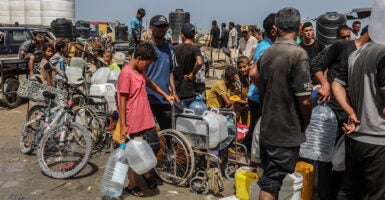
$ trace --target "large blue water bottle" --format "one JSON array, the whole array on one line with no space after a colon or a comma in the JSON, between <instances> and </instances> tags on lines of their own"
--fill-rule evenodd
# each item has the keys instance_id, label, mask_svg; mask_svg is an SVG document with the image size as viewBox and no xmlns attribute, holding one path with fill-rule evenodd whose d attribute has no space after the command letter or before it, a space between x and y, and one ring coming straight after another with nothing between
<instances>
[{"instance_id":1,"label":"large blue water bottle","mask_svg":"<svg viewBox=\"0 0 385 200\"><path fill-rule=\"evenodd\" d=\"M103 177L101 183L100 189L103 195L114 198L119 197L122 193L126 176L128 171L129 166L128 165L127 157L124 150L126 146L123 142L119 148L112 152L110 156L106 165Z\"/></svg>"},{"instance_id":2,"label":"large blue water bottle","mask_svg":"<svg viewBox=\"0 0 385 200\"><path fill-rule=\"evenodd\" d=\"M195 110L194 111L196 115L202 115L204 111L208 110L206 105L203 101L203 97L202 96L198 96L194 99L196 100L189 105L189 109Z\"/></svg>"},{"instance_id":3,"label":"large blue water bottle","mask_svg":"<svg viewBox=\"0 0 385 200\"><path fill-rule=\"evenodd\" d=\"M315 160L326 162L330 162L333 154L334 145L337 132L337 128L338 124L336 117L333 111L325 104L321 104L313 108L310 122L305 132L306 138L306 142L300 145L300 157Z\"/></svg>"}]
</instances>

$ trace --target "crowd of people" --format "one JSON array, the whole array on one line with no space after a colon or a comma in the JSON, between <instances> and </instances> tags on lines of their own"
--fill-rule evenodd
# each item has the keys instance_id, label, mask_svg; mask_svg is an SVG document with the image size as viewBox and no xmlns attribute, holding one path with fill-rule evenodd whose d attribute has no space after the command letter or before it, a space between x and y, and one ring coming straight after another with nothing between
<instances>
[{"instance_id":1,"label":"crowd of people","mask_svg":"<svg viewBox=\"0 0 385 200\"><path fill-rule=\"evenodd\" d=\"M230 66L225 69L223 79L216 82L210 88L206 88L204 78L208 68L208 64L204 54L195 43L196 27L190 23L183 24L180 35L181 43L173 46L170 36L170 24L165 16L156 15L151 18L149 27L151 34L148 40L142 41L142 19L146 13L144 9L138 9L136 16L130 21L130 39L134 47L131 60L122 67L117 86L117 98L121 138L126 139L144 136L156 155L159 150L159 138L156 133L154 116L161 129L171 128L171 104L193 98L204 92L208 107L233 109L237 115L237 122L248 124L250 128L244 140L245 147L250 150L255 124L261 119L260 138L260 151L261 165L264 171L258 182L260 189L260 199L277 199L283 180L288 173L293 173L298 160L303 160L317 166L318 173L318 196L319 200L340 199L381 199L385 198L385 137L385 40L378 43L371 41L367 26L362 29L359 21L353 23L351 28L345 24L340 25L337 30L335 43L326 44L316 39L312 22L301 23L300 11L291 7L287 7L269 15L263 20L264 38L257 28L245 25L240 27L242 38L238 41L238 34L233 22L228 22L229 30L224 22L219 29L216 19L212 21L212 27L207 45L212 48L238 49L238 56L236 67ZM338 123L336 141L345 136L346 145L346 172L334 172L331 163L300 158L299 151L301 143L306 142L305 131L310 121L314 100L322 103L326 102L336 115ZM55 45L45 44L38 35L33 40L25 42L20 48L20 57L34 59L33 49L42 47L43 57L40 66L41 74L46 84L53 86L65 78L61 65L65 62L66 45L59 41ZM127 191L130 195L143 196L143 192L137 184L134 171L130 170ZM121 70L112 60L112 52L105 52L103 58L111 70ZM152 189L157 187L154 173L150 172L143 175L148 187ZM311 95L313 88L318 88L318 95L316 99L312 99ZM30 62L29 70L32 75L33 70Z\"/></svg>"}]
</instances>

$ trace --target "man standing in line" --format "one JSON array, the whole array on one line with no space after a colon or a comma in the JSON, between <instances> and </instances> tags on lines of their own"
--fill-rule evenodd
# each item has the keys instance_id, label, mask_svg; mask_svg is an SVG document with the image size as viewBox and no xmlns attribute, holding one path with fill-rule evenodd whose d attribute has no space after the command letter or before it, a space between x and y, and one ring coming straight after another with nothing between
<instances>
[{"instance_id":1,"label":"man standing in line","mask_svg":"<svg viewBox=\"0 0 385 200\"><path fill-rule=\"evenodd\" d=\"M212 23L212 27L210 31L210 38L209 45L207 46L214 48L218 48L219 46L219 41L220 31L217 25L217 21L215 20L213 20Z\"/></svg>"},{"instance_id":2,"label":"man standing in line","mask_svg":"<svg viewBox=\"0 0 385 200\"><path fill-rule=\"evenodd\" d=\"M138 45L141 39L141 36L142 20L146 13L144 9L142 8L141 8L137 10L137 12L136 16L131 19L130 24L130 40L135 46L132 47L136 47L137 43Z\"/></svg>"},{"instance_id":3,"label":"man standing in line","mask_svg":"<svg viewBox=\"0 0 385 200\"><path fill-rule=\"evenodd\" d=\"M172 44L165 42L165 35L169 26L167 18L161 15L157 15L152 17L150 21L150 29L152 32L152 37L149 42L155 47L156 52L158 56L158 60L151 63L149 67L146 71L147 76L155 83L164 91L168 94L173 95L177 102L179 99L177 96L174 83L174 77L173 73L177 65L176 64L174 50ZM147 88L147 92L153 114L154 114L158 122L161 129L171 128L171 121L170 114L171 108L169 104L165 98L157 93L152 91L151 89Z\"/></svg>"},{"instance_id":4,"label":"man standing in line","mask_svg":"<svg viewBox=\"0 0 385 200\"><path fill-rule=\"evenodd\" d=\"M350 38L351 36L351 40L355 40L355 39L359 38L359 32L361 29L361 22L359 21L354 21L352 24L351 34Z\"/></svg>"},{"instance_id":5,"label":"man standing in line","mask_svg":"<svg viewBox=\"0 0 385 200\"><path fill-rule=\"evenodd\" d=\"M250 61L252 60L255 50L258 44L258 43L257 39L253 36L251 35L251 31L249 30L249 26L245 25L241 27L241 31L242 37L239 42L239 53L238 57L244 56L248 57Z\"/></svg>"},{"instance_id":6,"label":"man standing in line","mask_svg":"<svg viewBox=\"0 0 385 200\"><path fill-rule=\"evenodd\" d=\"M234 28L234 24L233 22L229 22L229 38L227 47L230 49L238 47L237 46L237 39L238 33L235 27Z\"/></svg>"},{"instance_id":7,"label":"man standing in line","mask_svg":"<svg viewBox=\"0 0 385 200\"><path fill-rule=\"evenodd\" d=\"M336 116L338 124L337 129L336 141L338 141L343 134L342 130L342 126L348 119L348 117L334 97L330 92L330 86L337 74L342 70L346 69L348 64L348 58L350 54L369 40L369 37L367 32L367 28L363 28L362 36L358 39L354 40L350 40L350 31L349 27L345 25L341 25L337 31L337 38L340 39L324 49L311 63L311 71L315 78L321 85L318 95L319 96L319 100L323 102L328 101L328 106L332 109ZM317 161L318 173L318 194L320 200L333 200L337 198L337 195L342 183L344 172L337 171L333 171L331 162L327 162ZM325 75L325 70L328 73Z\"/></svg>"},{"instance_id":8,"label":"man standing in line","mask_svg":"<svg viewBox=\"0 0 385 200\"><path fill-rule=\"evenodd\" d=\"M304 132L309 123L312 109L310 71L309 59L306 51L296 44L297 33L299 32L301 18L298 9L287 7L278 11L276 15L276 25L280 34L273 45L265 51L257 63L259 73L259 77L257 77L261 100L262 108L262 113L260 137L260 156L264 172L258 183L261 189L259 196L259 200L277 200L280 189L281 189L282 181L288 173L293 173L299 156L299 148L301 143L305 142L306 138Z\"/></svg>"},{"instance_id":9,"label":"man standing in line","mask_svg":"<svg viewBox=\"0 0 385 200\"><path fill-rule=\"evenodd\" d=\"M177 94L180 99L181 100L195 97L196 88L195 87L195 81L196 75L200 69L202 65L202 61L201 52L199 48L195 46L193 40L196 32L194 24L189 23L185 23L187 24L183 24L181 32L181 38L184 43L175 46L175 55L178 65L174 72L175 84Z\"/></svg>"},{"instance_id":10,"label":"man standing in line","mask_svg":"<svg viewBox=\"0 0 385 200\"><path fill-rule=\"evenodd\" d=\"M381 35L382 39L375 41L379 43L369 42L352 53L349 57L349 63L347 68L337 75L332 84L333 93L338 102L349 117L349 121L344 126L346 131L345 138L345 163L346 169L343 184L337 198L342 200L379 199L385 199L385 140L385 40ZM346 88L349 88L349 93L346 92Z\"/></svg>"},{"instance_id":11,"label":"man standing in line","mask_svg":"<svg viewBox=\"0 0 385 200\"><path fill-rule=\"evenodd\" d=\"M245 137L244 141L244 145L245 145L249 152L251 152L251 145L254 129L257 122L261 115L261 109L259 96L259 92L257 88L254 83L250 85L249 90L247 94L250 113L250 126L249 131ZM277 29L275 23L275 19L276 13L271 13L264 19L263 23L263 27L266 33L265 38L258 45L256 49L255 53L253 57L255 63L261 57L265 50L271 46L275 40L277 36ZM251 69L249 73L250 77L254 78L257 72L255 65Z\"/></svg>"},{"instance_id":12,"label":"man standing in line","mask_svg":"<svg viewBox=\"0 0 385 200\"><path fill-rule=\"evenodd\" d=\"M220 48L227 48L229 37L229 31L230 30L226 29L226 23L222 23L221 28L221 38L220 36L221 43Z\"/></svg>"},{"instance_id":13,"label":"man standing in line","mask_svg":"<svg viewBox=\"0 0 385 200\"><path fill-rule=\"evenodd\" d=\"M321 52L322 51L324 47L318 40L314 38L314 31L313 26L311 22L305 22L303 25L302 30L302 34L303 36L300 45L306 52L307 50L308 55L311 61L319 52Z\"/></svg>"}]
</instances>

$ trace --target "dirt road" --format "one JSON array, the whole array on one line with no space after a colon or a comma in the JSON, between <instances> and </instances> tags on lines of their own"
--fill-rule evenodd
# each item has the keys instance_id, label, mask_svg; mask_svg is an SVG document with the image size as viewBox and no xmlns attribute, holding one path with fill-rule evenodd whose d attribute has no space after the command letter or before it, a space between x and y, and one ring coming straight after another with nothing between
<instances>
[{"instance_id":1,"label":"dirt road","mask_svg":"<svg viewBox=\"0 0 385 200\"><path fill-rule=\"evenodd\" d=\"M99 190L100 183L104 170L105 164L109 154L101 153L93 156L88 165L81 173L74 178L65 180L59 180L50 178L42 174L39 168L35 154L27 155L20 153L18 143L20 128L24 118L27 107L27 103L9 111L0 105L0 133L2 138L0 141L0 156L1 160L0 165L0 199L28 200L37 199L78 199L93 200L102 199L102 195ZM143 188L146 195L145 199L193 200L198 199L207 200L219 198L212 195L198 195L191 193L187 187L176 187L172 185L165 184L161 184L158 191L147 191L144 181L140 179L138 184ZM234 182L230 181L225 181L225 189L222 193L224 197L234 195ZM143 199L134 197L124 193L121 199Z\"/></svg>"}]
</instances>

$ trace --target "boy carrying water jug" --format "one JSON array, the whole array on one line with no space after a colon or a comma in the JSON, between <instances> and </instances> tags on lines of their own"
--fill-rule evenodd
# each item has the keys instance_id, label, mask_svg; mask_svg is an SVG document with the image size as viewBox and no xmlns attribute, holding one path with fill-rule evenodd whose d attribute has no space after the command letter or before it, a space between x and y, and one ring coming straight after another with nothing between
<instances>
[{"instance_id":1,"label":"boy carrying water jug","mask_svg":"<svg viewBox=\"0 0 385 200\"><path fill-rule=\"evenodd\" d=\"M121 129L120 135L123 140L128 139L132 139L136 137L143 137L150 145L155 155L157 154L160 148L160 141L155 128L155 122L148 99L146 90L146 86L159 93L172 105L173 97L167 94L145 75L145 71L152 62L157 60L157 55L153 46L148 43L140 43L136 48L134 52L134 58L128 63L126 65L121 72L118 79L118 87L117 87L119 111L119 121ZM145 194L143 192L136 183L135 175L136 176L135 172L130 168L128 174L129 181L128 186L125 190L132 195L141 197ZM155 189L157 186L156 180L151 174L151 172L148 172L143 175L149 189Z\"/></svg>"}]
</instances>

